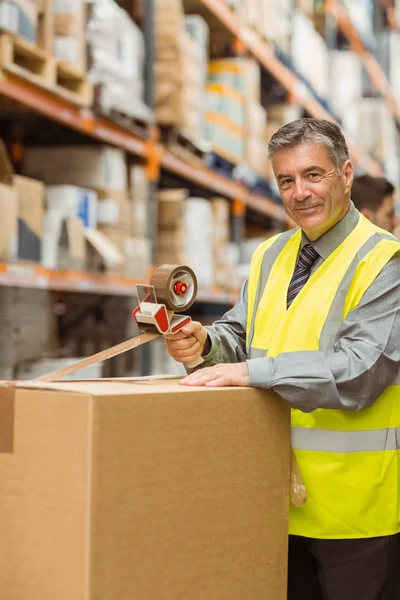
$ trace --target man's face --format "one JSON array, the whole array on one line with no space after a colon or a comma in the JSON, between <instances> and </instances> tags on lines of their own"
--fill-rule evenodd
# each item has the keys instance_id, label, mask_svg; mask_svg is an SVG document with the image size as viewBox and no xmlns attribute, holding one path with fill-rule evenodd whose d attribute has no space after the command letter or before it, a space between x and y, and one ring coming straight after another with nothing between
<instances>
[{"instance_id":1,"label":"man's face","mask_svg":"<svg viewBox=\"0 0 400 600\"><path fill-rule=\"evenodd\" d=\"M373 217L371 220L379 227L393 233L395 226L395 204L393 194L388 194L390 195L385 196L378 210L373 213Z\"/></svg>"},{"instance_id":2,"label":"man's face","mask_svg":"<svg viewBox=\"0 0 400 600\"><path fill-rule=\"evenodd\" d=\"M315 143L304 143L289 149L282 149L275 154L272 164L284 206L288 215L305 233L310 240L315 240L335 225L348 212L350 191L353 179L353 168L350 161L346 161L340 175L332 162L326 149L323 145Z\"/></svg>"}]
</instances>

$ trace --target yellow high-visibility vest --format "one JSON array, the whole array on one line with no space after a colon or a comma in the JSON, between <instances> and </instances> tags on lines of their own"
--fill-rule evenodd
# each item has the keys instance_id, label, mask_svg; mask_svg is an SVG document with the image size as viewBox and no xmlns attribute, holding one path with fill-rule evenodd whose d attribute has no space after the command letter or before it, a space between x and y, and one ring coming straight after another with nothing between
<instances>
[{"instance_id":1,"label":"yellow high-visibility vest","mask_svg":"<svg viewBox=\"0 0 400 600\"><path fill-rule=\"evenodd\" d=\"M400 376L370 407L354 413L340 410L318 409L307 413L292 409L292 442L308 492L308 500L302 508L290 508L290 533L311 538L336 539L375 537L399 533L400 527ZM263 243L254 254L251 265L248 289L249 302L247 336L249 358L264 356L276 357L279 353L333 349L335 337L343 320L359 303L363 295L388 261L400 250L400 243L386 232L376 227L361 215L357 226L329 257L319 266L287 310L287 292L295 267L301 244L301 230L286 232Z\"/></svg>"}]
</instances>

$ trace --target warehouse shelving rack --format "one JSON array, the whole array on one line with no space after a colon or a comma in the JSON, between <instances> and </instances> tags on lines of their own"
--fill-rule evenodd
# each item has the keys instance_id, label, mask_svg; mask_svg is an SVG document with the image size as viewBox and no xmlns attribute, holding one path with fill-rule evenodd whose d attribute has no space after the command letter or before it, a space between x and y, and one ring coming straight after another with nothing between
<instances>
[{"instance_id":1,"label":"warehouse shelving rack","mask_svg":"<svg viewBox=\"0 0 400 600\"><path fill-rule=\"evenodd\" d=\"M282 223L283 228L291 226L282 207L271 199L252 193L242 184L214 172L207 168L197 168L176 157L159 143L157 127L153 127L147 140L106 119L98 118L89 110L78 107L71 102L4 70L0 70L0 94L25 106L47 118L58 122L87 136L116 146L145 161L152 184L149 205L152 217L151 222L155 223L156 206L155 195L161 170L193 185L231 200L233 217L240 223L244 219L246 207ZM304 109L313 118L335 119L303 83L275 54L272 48L254 30L242 25L239 16L230 8L225 0L194 0L200 12L217 20L229 33L235 46L257 59L260 63ZM135 280L124 278L70 271L49 271L33 265L0 265L0 285L18 285L68 291L81 291L114 295L134 295ZM144 25L147 46L146 87L146 101L151 106L153 102L153 85L152 60L154 48L153 0L146 0ZM362 169L374 175L382 174L381 166L358 144L348 136L350 149L354 162ZM368 57L367 61L373 66L374 82L392 107L392 113L398 115L389 86L379 65ZM202 302L232 304L235 295L216 291L202 291L197 299ZM349 24L346 16L342 11L337 15L339 26L345 31ZM327 8L334 12L334 2ZM154 229L151 233L153 241L155 234ZM233 229L240 232L240 226ZM359 46L354 50L361 51Z\"/></svg>"},{"instance_id":2,"label":"warehouse shelving rack","mask_svg":"<svg viewBox=\"0 0 400 600\"><path fill-rule=\"evenodd\" d=\"M387 78L379 63L370 51L366 47L361 36L350 20L346 11L340 4L338 0L326 0L325 7L327 14L331 15L335 21L339 30L345 37L348 41L352 51L360 55L363 66L368 74L373 85L383 98L398 127L400 127L400 109L397 101L391 89L390 83Z\"/></svg>"}]
</instances>

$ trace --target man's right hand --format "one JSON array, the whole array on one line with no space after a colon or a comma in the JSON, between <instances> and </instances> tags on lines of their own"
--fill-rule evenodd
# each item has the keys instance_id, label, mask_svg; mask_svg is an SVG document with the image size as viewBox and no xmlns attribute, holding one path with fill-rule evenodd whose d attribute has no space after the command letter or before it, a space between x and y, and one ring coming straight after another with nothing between
<instances>
[{"instance_id":1,"label":"man's right hand","mask_svg":"<svg viewBox=\"0 0 400 600\"><path fill-rule=\"evenodd\" d=\"M163 336L165 338L168 352L173 359L183 364L187 364L193 362L198 356L203 354L208 335L206 330L200 322L193 321L176 334Z\"/></svg>"}]
</instances>

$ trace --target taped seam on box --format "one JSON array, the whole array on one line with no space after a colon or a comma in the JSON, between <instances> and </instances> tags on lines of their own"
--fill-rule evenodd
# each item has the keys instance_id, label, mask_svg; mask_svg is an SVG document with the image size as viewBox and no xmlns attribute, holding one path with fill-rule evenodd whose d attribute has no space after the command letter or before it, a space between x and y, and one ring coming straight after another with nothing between
<instances>
[{"instance_id":1,"label":"taped seam on box","mask_svg":"<svg viewBox=\"0 0 400 600\"><path fill-rule=\"evenodd\" d=\"M13 453L14 449L15 412L15 391L14 387L4 385L0 387L0 453Z\"/></svg>"}]
</instances>

